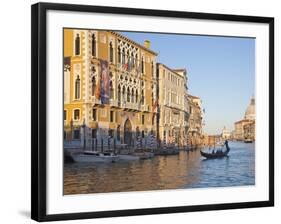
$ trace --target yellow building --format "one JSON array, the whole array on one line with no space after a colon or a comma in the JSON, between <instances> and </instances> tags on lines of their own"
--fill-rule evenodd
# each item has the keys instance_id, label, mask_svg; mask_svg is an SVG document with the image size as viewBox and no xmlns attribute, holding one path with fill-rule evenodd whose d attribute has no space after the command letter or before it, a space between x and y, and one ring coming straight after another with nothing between
<instances>
[{"instance_id":1,"label":"yellow building","mask_svg":"<svg viewBox=\"0 0 281 224\"><path fill-rule=\"evenodd\" d=\"M183 147L187 145L188 121L188 102L186 97L187 95L187 77L185 69L172 69L165 65L158 62L157 67L158 77L159 107L159 139L162 144L174 145L176 146Z\"/></svg>"},{"instance_id":2,"label":"yellow building","mask_svg":"<svg viewBox=\"0 0 281 224\"><path fill-rule=\"evenodd\" d=\"M109 147L111 148L116 145L136 146L141 140L141 144L148 146L149 136L156 135L156 59L157 53L151 50L149 41L145 41L144 45L135 42L116 32L97 30L71 29L64 29L64 147L82 147L96 149Z\"/></svg>"}]
</instances>

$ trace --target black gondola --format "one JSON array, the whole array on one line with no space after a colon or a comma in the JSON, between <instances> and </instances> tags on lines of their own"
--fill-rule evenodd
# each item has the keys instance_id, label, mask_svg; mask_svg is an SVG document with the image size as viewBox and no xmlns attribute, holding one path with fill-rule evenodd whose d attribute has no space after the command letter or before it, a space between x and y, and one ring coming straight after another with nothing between
<instances>
[{"instance_id":1,"label":"black gondola","mask_svg":"<svg viewBox=\"0 0 281 224\"><path fill-rule=\"evenodd\" d=\"M228 147L228 142L227 140L225 141L226 151L219 151L212 153L202 152L204 151L200 150L201 156L202 156L209 159L220 158L227 156L230 150L229 145Z\"/></svg>"}]
</instances>

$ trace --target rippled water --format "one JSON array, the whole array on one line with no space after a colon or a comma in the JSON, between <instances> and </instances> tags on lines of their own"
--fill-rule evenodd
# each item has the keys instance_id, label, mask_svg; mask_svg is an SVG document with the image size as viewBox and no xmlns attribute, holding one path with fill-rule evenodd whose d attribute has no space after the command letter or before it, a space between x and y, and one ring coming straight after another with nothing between
<instances>
[{"instance_id":1,"label":"rippled water","mask_svg":"<svg viewBox=\"0 0 281 224\"><path fill-rule=\"evenodd\" d=\"M244 185L255 185L255 148L254 143L248 144L240 142L229 142L231 150L228 157L217 159L204 159L200 154L199 150L190 151L190 152L181 151L179 155L167 156L157 156L152 159L146 160L126 162L121 162L106 164L75 163L65 164L64 171L64 194L98 193L105 192L143 191L148 190L172 189L187 188L212 187L241 186Z\"/></svg>"}]
</instances>

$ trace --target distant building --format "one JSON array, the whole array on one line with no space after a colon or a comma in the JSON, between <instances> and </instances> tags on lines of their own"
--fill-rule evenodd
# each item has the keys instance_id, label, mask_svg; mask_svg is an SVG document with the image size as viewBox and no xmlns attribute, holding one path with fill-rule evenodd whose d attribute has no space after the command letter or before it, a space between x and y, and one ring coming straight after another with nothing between
<instances>
[{"instance_id":1,"label":"distant building","mask_svg":"<svg viewBox=\"0 0 281 224\"><path fill-rule=\"evenodd\" d=\"M189 118L188 109L187 88L187 75L185 69L178 69L174 70L163 64L157 62L158 88L158 92L159 96L158 103L159 108L158 111L160 112L159 117L159 139L162 144L173 144L179 146L187 146L188 128L188 116Z\"/></svg>"},{"instance_id":2,"label":"distant building","mask_svg":"<svg viewBox=\"0 0 281 224\"><path fill-rule=\"evenodd\" d=\"M238 140L242 141L246 139L250 139L255 140L255 100L256 99L252 98L245 112L244 119L238 121L234 123L235 128L234 137L237 141Z\"/></svg>"},{"instance_id":3,"label":"distant building","mask_svg":"<svg viewBox=\"0 0 281 224\"><path fill-rule=\"evenodd\" d=\"M221 135L223 139L230 139L231 135L231 132L226 129L226 127L224 127L222 131L222 134Z\"/></svg>"},{"instance_id":4,"label":"distant building","mask_svg":"<svg viewBox=\"0 0 281 224\"><path fill-rule=\"evenodd\" d=\"M189 137L189 143L190 147L195 147L201 145L203 141L202 128L202 116L203 118L202 111L202 103L200 98L196 96L188 95L189 103L189 119L188 123L189 131L188 133Z\"/></svg>"}]
</instances>

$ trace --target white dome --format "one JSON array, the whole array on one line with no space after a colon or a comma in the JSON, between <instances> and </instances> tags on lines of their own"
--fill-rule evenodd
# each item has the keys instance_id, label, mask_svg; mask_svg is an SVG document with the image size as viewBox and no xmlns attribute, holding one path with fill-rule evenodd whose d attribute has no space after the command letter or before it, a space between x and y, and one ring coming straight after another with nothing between
<instances>
[{"instance_id":1,"label":"white dome","mask_svg":"<svg viewBox=\"0 0 281 224\"><path fill-rule=\"evenodd\" d=\"M250 104L247 108L245 114L245 119L254 120L255 120L255 100L256 99L252 98Z\"/></svg>"}]
</instances>

